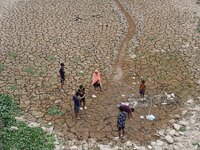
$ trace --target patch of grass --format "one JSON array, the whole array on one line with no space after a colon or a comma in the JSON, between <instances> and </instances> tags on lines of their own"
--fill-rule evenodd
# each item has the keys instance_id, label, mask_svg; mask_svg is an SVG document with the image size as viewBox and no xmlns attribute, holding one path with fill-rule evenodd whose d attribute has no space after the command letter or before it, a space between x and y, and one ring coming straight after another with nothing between
<instances>
[{"instance_id":1,"label":"patch of grass","mask_svg":"<svg viewBox=\"0 0 200 150\"><path fill-rule=\"evenodd\" d=\"M158 37L154 35L151 36L149 36L148 39L150 41L152 41L156 39Z\"/></svg>"},{"instance_id":2,"label":"patch of grass","mask_svg":"<svg viewBox=\"0 0 200 150\"><path fill-rule=\"evenodd\" d=\"M197 32L199 32L200 34L200 20L197 27Z\"/></svg>"},{"instance_id":3,"label":"patch of grass","mask_svg":"<svg viewBox=\"0 0 200 150\"><path fill-rule=\"evenodd\" d=\"M43 71L38 71L37 74L39 76L46 76L47 74L47 72Z\"/></svg>"},{"instance_id":4,"label":"patch of grass","mask_svg":"<svg viewBox=\"0 0 200 150\"><path fill-rule=\"evenodd\" d=\"M9 128L4 128L3 133L4 133L2 137L3 137L3 143L4 149L13 149L20 150L24 149L39 150L45 149L49 150L53 150L55 148L54 143L55 139L53 134L46 134L41 128L37 127L32 128L27 126L25 123L21 122L17 124L14 125L19 128L17 129L19 130L14 130L14 131Z\"/></svg>"},{"instance_id":5,"label":"patch of grass","mask_svg":"<svg viewBox=\"0 0 200 150\"><path fill-rule=\"evenodd\" d=\"M78 71L77 74L82 77L84 76L84 71Z\"/></svg>"},{"instance_id":6,"label":"patch of grass","mask_svg":"<svg viewBox=\"0 0 200 150\"><path fill-rule=\"evenodd\" d=\"M17 87L14 83L13 85L8 86L8 89L12 91L14 91L18 88Z\"/></svg>"},{"instance_id":7,"label":"patch of grass","mask_svg":"<svg viewBox=\"0 0 200 150\"><path fill-rule=\"evenodd\" d=\"M41 129L42 128L36 127L32 128L27 126L26 124L20 121L16 121L16 120L13 115L18 115L21 110L15 102L12 96L5 94L0 94L0 118L3 119L4 126L2 130L1 138L0 138L2 146L3 149L10 150L26 150L24 149L31 150L52 150L55 148L54 141L55 143L55 138L53 134L48 134ZM11 129L11 125L12 126L16 127L16 129Z\"/></svg>"},{"instance_id":8,"label":"patch of grass","mask_svg":"<svg viewBox=\"0 0 200 150\"><path fill-rule=\"evenodd\" d=\"M30 67L25 68L25 70L28 74L32 74L33 76L34 72L34 69L33 68L29 66Z\"/></svg>"},{"instance_id":9,"label":"patch of grass","mask_svg":"<svg viewBox=\"0 0 200 150\"><path fill-rule=\"evenodd\" d=\"M56 58L54 56L50 55L47 57L47 61L51 62L56 60Z\"/></svg>"},{"instance_id":10,"label":"patch of grass","mask_svg":"<svg viewBox=\"0 0 200 150\"><path fill-rule=\"evenodd\" d=\"M49 128L53 126L51 123L47 123L49 124L44 125L44 127Z\"/></svg>"},{"instance_id":11,"label":"patch of grass","mask_svg":"<svg viewBox=\"0 0 200 150\"><path fill-rule=\"evenodd\" d=\"M5 65L2 63L0 63L0 72L4 70L5 69Z\"/></svg>"},{"instance_id":12,"label":"patch of grass","mask_svg":"<svg viewBox=\"0 0 200 150\"><path fill-rule=\"evenodd\" d=\"M18 56L16 52L10 52L9 55L10 56L14 58L15 61L17 56Z\"/></svg>"},{"instance_id":13,"label":"patch of grass","mask_svg":"<svg viewBox=\"0 0 200 150\"><path fill-rule=\"evenodd\" d=\"M186 131L186 128L184 127L180 127L179 131L184 132Z\"/></svg>"},{"instance_id":14,"label":"patch of grass","mask_svg":"<svg viewBox=\"0 0 200 150\"><path fill-rule=\"evenodd\" d=\"M200 142L196 141L193 141L192 144L194 146L198 145L196 146L200 147Z\"/></svg>"},{"instance_id":15,"label":"patch of grass","mask_svg":"<svg viewBox=\"0 0 200 150\"><path fill-rule=\"evenodd\" d=\"M48 109L48 114L51 115L63 115L64 114L61 110L60 111L58 107L53 107Z\"/></svg>"}]
</instances>

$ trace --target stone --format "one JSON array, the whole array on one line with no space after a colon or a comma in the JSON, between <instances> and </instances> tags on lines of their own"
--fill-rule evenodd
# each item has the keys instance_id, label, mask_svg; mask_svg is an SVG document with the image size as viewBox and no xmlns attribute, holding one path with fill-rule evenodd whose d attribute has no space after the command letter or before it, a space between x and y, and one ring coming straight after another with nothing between
<instances>
[{"instance_id":1,"label":"stone","mask_svg":"<svg viewBox=\"0 0 200 150\"><path fill-rule=\"evenodd\" d=\"M164 131L162 131L162 130L157 133L161 136L165 136Z\"/></svg>"},{"instance_id":2,"label":"stone","mask_svg":"<svg viewBox=\"0 0 200 150\"><path fill-rule=\"evenodd\" d=\"M176 121L173 119L172 118L169 122L169 123L174 124Z\"/></svg>"},{"instance_id":3,"label":"stone","mask_svg":"<svg viewBox=\"0 0 200 150\"><path fill-rule=\"evenodd\" d=\"M44 116L44 113L37 111L32 111L32 115L36 117L36 118L40 118Z\"/></svg>"},{"instance_id":4,"label":"stone","mask_svg":"<svg viewBox=\"0 0 200 150\"><path fill-rule=\"evenodd\" d=\"M173 126L178 132L181 127L181 125L175 123Z\"/></svg>"},{"instance_id":5,"label":"stone","mask_svg":"<svg viewBox=\"0 0 200 150\"><path fill-rule=\"evenodd\" d=\"M176 132L173 128L169 133L171 136L174 136Z\"/></svg>"},{"instance_id":6,"label":"stone","mask_svg":"<svg viewBox=\"0 0 200 150\"><path fill-rule=\"evenodd\" d=\"M181 125L186 126L188 125L188 122L184 121L179 121L180 126Z\"/></svg>"},{"instance_id":7,"label":"stone","mask_svg":"<svg viewBox=\"0 0 200 150\"><path fill-rule=\"evenodd\" d=\"M70 147L70 150L78 150L78 147L75 145L74 145Z\"/></svg>"},{"instance_id":8,"label":"stone","mask_svg":"<svg viewBox=\"0 0 200 150\"><path fill-rule=\"evenodd\" d=\"M176 145L174 145L173 149L176 150L181 150L179 149L181 148Z\"/></svg>"},{"instance_id":9,"label":"stone","mask_svg":"<svg viewBox=\"0 0 200 150\"><path fill-rule=\"evenodd\" d=\"M125 144L125 146L130 147L134 144L130 141L127 141Z\"/></svg>"},{"instance_id":10,"label":"stone","mask_svg":"<svg viewBox=\"0 0 200 150\"><path fill-rule=\"evenodd\" d=\"M174 115L174 119L180 119L180 115L176 115L178 114Z\"/></svg>"},{"instance_id":11,"label":"stone","mask_svg":"<svg viewBox=\"0 0 200 150\"><path fill-rule=\"evenodd\" d=\"M189 99L189 101L188 99L186 103L189 104L193 104L194 102L194 100L193 99Z\"/></svg>"},{"instance_id":12,"label":"stone","mask_svg":"<svg viewBox=\"0 0 200 150\"><path fill-rule=\"evenodd\" d=\"M166 137L165 135L165 140L170 144L174 143L174 142L173 138L169 135L167 135Z\"/></svg>"},{"instance_id":13,"label":"stone","mask_svg":"<svg viewBox=\"0 0 200 150\"><path fill-rule=\"evenodd\" d=\"M10 126L12 127L9 129L14 130L18 130L18 127L14 126Z\"/></svg>"},{"instance_id":14,"label":"stone","mask_svg":"<svg viewBox=\"0 0 200 150\"><path fill-rule=\"evenodd\" d=\"M40 127L40 124L38 123L32 122L27 125L30 127Z\"/></svg>"},{"instance_id":15,"label":"stone","mask_svg":"<svg viewBox=\"0 0 200 150\"><path fill-rule=\"evenodd\" d=\"M160 140L157 140L156 142L156 146L159 146L160 147L164 145L164 142Z\"/></svg>"},{"instance_id":16,"label":"stone","mask_svg":"<svg viewBox=\"0 0 200 150\"><path fill-rule=\"evenodd\" d=\"M62 100L56 100L55 103L56 105L60 105L62 102Z\"/></svg>"},{"instance_id":17,"label":"stone","mask_svg":"<svg viewBox=\"0 0 200 150\"><path fill-rule=\"evenodd\" d=\"M196 83L200 84L200 79L196 81L198 82Z\"/></svg>"}]
</instances>

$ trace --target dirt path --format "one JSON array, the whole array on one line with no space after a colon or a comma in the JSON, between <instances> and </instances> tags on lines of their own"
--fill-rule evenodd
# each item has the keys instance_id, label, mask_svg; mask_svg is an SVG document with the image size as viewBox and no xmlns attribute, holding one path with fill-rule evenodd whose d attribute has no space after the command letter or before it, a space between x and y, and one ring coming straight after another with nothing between
<instances>
[{"instance_id":1,"label":"dirt path","mask_svg":"<svg viewBox=\"0 0 200 150\"><path fill-rule=\"evenodd\" d=\"M116 80L120 80L121 79L123 74L122 65L122 60L124 60L125 55L128 45L128 44L131 40L136 31L135 30L136 28L133 20L131 16L124 8L118 0L114 0L117 5L122 13L126 18L128 23L128 27L125 37L121 43L119 48L118 49L118 55L114 63L113 68L113 72L115 72L114 78L112 79Z\"/></svg>"}]
</instances>

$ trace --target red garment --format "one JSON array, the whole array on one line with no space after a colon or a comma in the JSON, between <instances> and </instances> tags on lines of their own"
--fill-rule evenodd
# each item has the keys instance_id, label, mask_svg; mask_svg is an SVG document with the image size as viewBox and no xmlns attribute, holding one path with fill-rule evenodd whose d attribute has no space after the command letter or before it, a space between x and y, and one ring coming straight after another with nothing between
<instances>
[{"instance_id":1,"label":"red garment","mask_svg":"<svg viewBox=\"0 0 200 150\"><path fill-rule=\"evenodd\" d=\"M99 72L95 72L93 75L92 80L92 85L98 81L100 83L101 82L100 73Z\"/></svg>"},{"instance_id":2,"label":"red garment","mask_svg":"<svg viewBox=\"0 0 200 150\"><path fill-rule=\"evenodd\" d=\"M142 83L141 82L139 89L140 90L145 91L146 89L146 85Z\"/></svg>"}]
</instances>

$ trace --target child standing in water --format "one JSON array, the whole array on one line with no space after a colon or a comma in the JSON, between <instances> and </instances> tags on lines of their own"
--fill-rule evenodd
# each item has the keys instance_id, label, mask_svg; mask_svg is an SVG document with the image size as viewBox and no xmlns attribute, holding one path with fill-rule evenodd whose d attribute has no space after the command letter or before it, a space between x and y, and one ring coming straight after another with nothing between
<instances>
[{"instance_id":1,"label":"child standing in water","mask_svg":"<svg viewBox=\"0 0 200 150\"><path fill-rule=\"evenodd\" d=\"M145 93L146 89L145 81L143 79L140 84L139 89L140 97L143 98L144 98Z\"/></svg>"}]
</instances>

